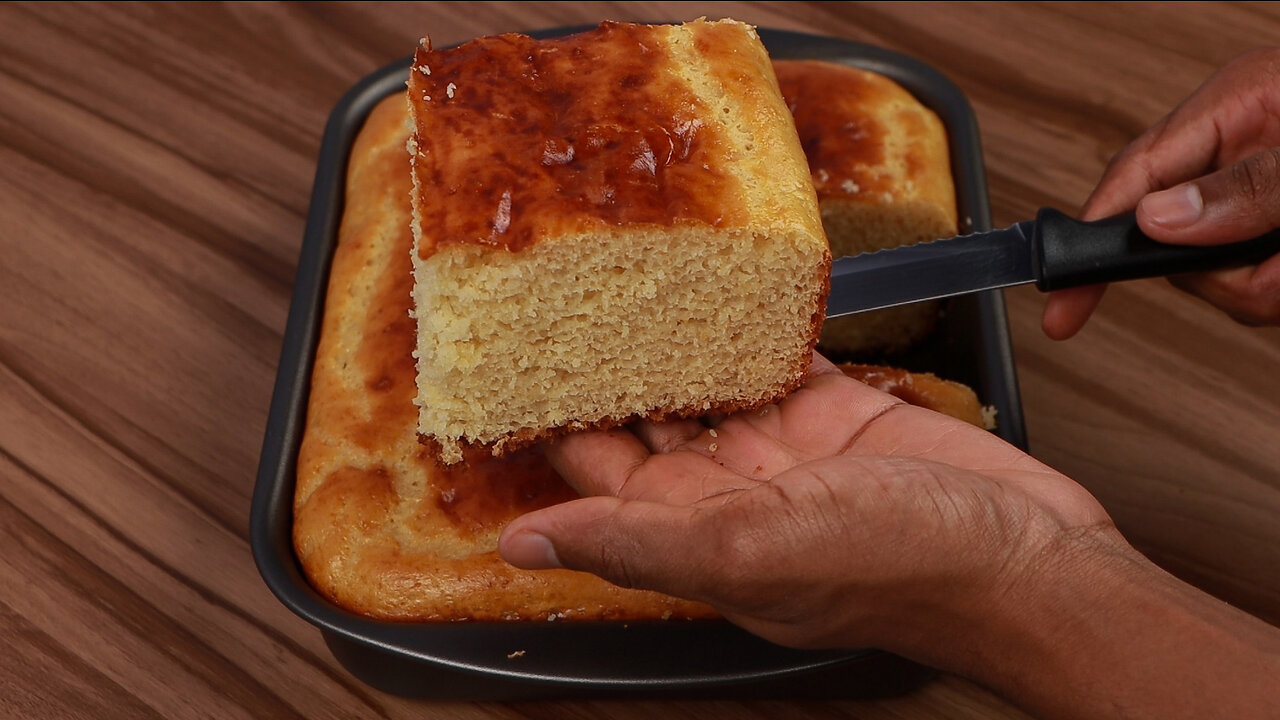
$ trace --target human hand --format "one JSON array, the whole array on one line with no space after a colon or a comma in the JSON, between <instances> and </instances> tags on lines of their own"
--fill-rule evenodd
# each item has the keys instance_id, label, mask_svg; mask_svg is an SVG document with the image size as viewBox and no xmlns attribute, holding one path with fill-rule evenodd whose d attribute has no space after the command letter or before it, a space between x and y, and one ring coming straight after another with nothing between
<instances>
[{"instance_id":1,"label":"human hand","mask_svg":"<svg viewBox=\"0 0 1280 720\"><path fill-rule=\"evenodd\" d=\"M1221 244L1246 240L1280 226L1280 49L1263 49L1244 54L1221 68L1184 102L1115 157L1080 212L1083 219L1097 219L1136 207L1138 225L1152 239L1175 244ZM1249 325L1280 324L1280 255L1254 266L1170 278L1175 286L1202 297L1238 321ZM1080 330L1102 298L1104 285L1053 292L1048 299L1042 321L1044 332L1054 339L1067 339Z\"/></svg>"},{"instance_id":2,"label":"human hand","mask_svg":"<svg viewBox=\"0 0 1280 720\"><path fill-rule=\"evenodd\" d=\"M941 665L939 637L958 637L944 628L978 623L1018 596L1012 589L1044 562L1064 563L1075 540L1088 536L1127 549L1101 507L1082 487L990 434L956 419L908 405L847 377L817 355L809 382L774 407L729 416L712 429L692 420L572 435L549 447L548 456L561 475L587 497L525 515L508 525L499 543L506 560L524 568L565 567L592 572L622 586L646 588L710 603L734 623L775 642L796 646L878 646Z\"/></svg>"}]
</instances>

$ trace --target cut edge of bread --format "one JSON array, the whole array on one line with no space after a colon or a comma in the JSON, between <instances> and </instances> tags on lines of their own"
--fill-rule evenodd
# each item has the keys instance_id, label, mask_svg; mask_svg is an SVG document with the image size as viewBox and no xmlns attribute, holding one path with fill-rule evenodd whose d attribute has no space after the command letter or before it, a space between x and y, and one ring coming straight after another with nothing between
<instances>
[{"instance_id":1,"label":"cut edge of bread","mask_svg":"<svg viewBox=\"0 0 1280 720\"><path fill-rule=\"evenodd\" d=\"M776 401L803 382L823 316L830 258L800 238L765 237L763 233L678 226L559 238L513 253L473 247L452 247L415 261L414 305L419 326L417 350L419 429L445 464L459 460L465 447L484 446L497 455L575 430L610 427L643 418L653 420L755 409Z\"/></svg>"}]
</instances>

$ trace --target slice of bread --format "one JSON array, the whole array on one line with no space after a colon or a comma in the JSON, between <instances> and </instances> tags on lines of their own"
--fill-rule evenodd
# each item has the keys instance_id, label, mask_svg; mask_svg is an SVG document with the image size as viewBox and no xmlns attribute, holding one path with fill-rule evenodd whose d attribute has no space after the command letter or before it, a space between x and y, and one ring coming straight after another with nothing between
<instances>
[{"instance_id":1,"label":"slice of bread","mask_svg":"<svg viewBox=\"0 0 1280 720\"><path fill-rule=\"evenodd\" d=\"M419 431L445 463L457 462L469 446L500 454L574 429L754 408L777 400L804 380L824 310L830 260L807 164L766 54L753 29L741 23L697 21L673 27L609 23L575 36L545 41L513 34L480 39L449 50L417 49L408 91L412 128L414 315L417 321Z\"/></svg>"},{"instance_id":2,"label":"slice of bread","mask_svg":"<svg viewBox=\"0 0 1280 720\"><path fill-rule=\"evenodd\" d=\"M834 258L956 235L957 211L945 129L938 117L894 81L875 73L835 63L787 60L774 63L781 90L794 117L820 203L822 219ZM831 355L851 357L876 357L902 352L925 337L934 326L941 306L935 301L829 320L823 329L819 347Z\"/></svg>"}]
</instances>

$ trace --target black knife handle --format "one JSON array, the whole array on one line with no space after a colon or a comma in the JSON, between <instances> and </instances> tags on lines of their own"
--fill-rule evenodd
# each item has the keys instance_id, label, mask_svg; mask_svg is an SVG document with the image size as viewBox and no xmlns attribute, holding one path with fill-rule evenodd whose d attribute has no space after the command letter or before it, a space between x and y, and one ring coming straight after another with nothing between
<instances>
[{"instance_id":1,"label":"black knife handle","mask_svg":"<svg viewBox=\"0 0 1280 720\"><path fill-rule=\"evenodd\" d=\"M1256 264L1280 252L1280 230L1275 230L1254 239L1225 245L1199 246L1173 245L1152 240L1139 229L1133 211L1090 222L1080 221L1052 208L1042 208L1037 215L1033 244L1038 289L1048 291L1132 279L1162 276Z\"/></svg>"}]
</instances>

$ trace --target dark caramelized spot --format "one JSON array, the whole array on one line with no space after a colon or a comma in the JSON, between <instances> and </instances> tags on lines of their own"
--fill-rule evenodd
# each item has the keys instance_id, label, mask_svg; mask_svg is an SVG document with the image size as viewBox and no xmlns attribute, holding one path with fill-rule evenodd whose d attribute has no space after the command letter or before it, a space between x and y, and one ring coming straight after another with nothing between
<instances>
[{"instance_id":1,"label":"dark caramelized spot","mask_svg":"<svg viewBox=\"0 0 1280 720\"><path fill-rule=\"evenodd\" d=\"M827 195L853 195L870 192L880 193L892 191L892 178L869 172L868 168L884 164L884 139L888 131L875 116L874 109L884 101L885 91L869 73L837 64L811 61L775 61L774 66L783 96L792 113L819 197Z\"/></svg>"},{"instance_id":2,"label":"dark caramelized spot","mask_svg":"<svg viewBox=\"0 0 1280 720\"><path fill-rule=\"evenodd\" d=\"M502 525L521 514L575 498L576 494L554 471L539 449L532 448L499 458L492 457L486 449L468 450L463 462L441 469L435 473L433 481L439 493L436 500L438 506L460 531L472 534Z\"/></svg>"},{"instance_id":3,"label":"dark caramelized spot","mask_svg":"<svg viewBox=\"0 0 1280 720\"><path fill-rule=\"evenodd\" d=\"M606 22L595 30L561 39L539 40L513 34L484 38L444 51L417 50L408 93L415 108L419 199L424 236L418 251L424 258L444 243L470 243L518 250L548 235L635 223L667 226L683 221L717 225L725 221L726 210L740 206L736 181L717 170L723 166L719 129L702 122L710 111L671 73L672 61L658 41L654 27Z\"/></svg>"}]
</instances>

